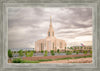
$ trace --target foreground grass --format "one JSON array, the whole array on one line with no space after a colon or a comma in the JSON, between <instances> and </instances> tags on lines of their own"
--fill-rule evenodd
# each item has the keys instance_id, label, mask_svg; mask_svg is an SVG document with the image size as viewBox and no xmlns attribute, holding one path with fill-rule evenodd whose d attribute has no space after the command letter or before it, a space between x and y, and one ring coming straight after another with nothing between
<instances>
[{"instance_id":1,"label":"foreground grass","mask_svg":"<svg viewBox=\"0 0 100 71\"><path fill-rule=\"evenodd\" d=\"M24 60L17 58L19 59L15 59L11 62L16 63L38 63L46 61L50 61L59 60L64 60L75 59L84 58L93 57L89 55L89 56L76 57L68 57L64 58L52 59L41 59L36 61L32 61Z\"/></svg>"}]
</instances>

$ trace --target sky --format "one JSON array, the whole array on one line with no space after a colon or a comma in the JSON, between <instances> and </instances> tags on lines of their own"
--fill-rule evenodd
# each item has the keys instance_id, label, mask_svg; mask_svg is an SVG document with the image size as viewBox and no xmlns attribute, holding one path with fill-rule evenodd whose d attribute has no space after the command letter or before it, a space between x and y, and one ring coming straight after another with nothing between
<instances>
[{"instance_id":1,"label":"sky","mask_svg":"<svg viewBox=\"0 0 100 71\"><path fill-rule=\"evenodd\" d=\"M74 46L80 46L81 42L82 43L87 46L92 46L92 29L93 31L92 24L93 24L92 17L92 8L77 8L59 7L43 7L45 8L39 7L9 7L8 10L8 47L11 48L34 48L35 46L35 41L39 40L40 39L45 39L47 37L47 33L49 28L50 22L50 15L52 18L52 23L55 33L55 37L61 39L65 40L67 44L67 47Z\"/></svg>"}]
</instances>

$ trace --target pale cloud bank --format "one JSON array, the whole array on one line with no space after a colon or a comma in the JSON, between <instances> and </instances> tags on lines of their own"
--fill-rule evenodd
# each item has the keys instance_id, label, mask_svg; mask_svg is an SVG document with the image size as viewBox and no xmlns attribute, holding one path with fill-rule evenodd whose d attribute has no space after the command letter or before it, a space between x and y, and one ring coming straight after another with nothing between
<instances>
[{"instance_id":1,"label":"pale cloud bank","mask_svg":"<svg viewBox=\"0 0 100 71\"><path fill-rule=\"evenodd\" d=\"M49 27L50 21L50 16L52 16L52 23L55 33L55 35L57 38L65 40L67 44L67 46L76 46L81 44L79 43L84 43L86 45L92 45L92 8L40 8L24 7L10 7L12 8L8 8L8 47L11 48L34 48L35 46L35 44L34 44L36 40L42 39L47 37L47 32Z\"/></svg>"}]
</instances>

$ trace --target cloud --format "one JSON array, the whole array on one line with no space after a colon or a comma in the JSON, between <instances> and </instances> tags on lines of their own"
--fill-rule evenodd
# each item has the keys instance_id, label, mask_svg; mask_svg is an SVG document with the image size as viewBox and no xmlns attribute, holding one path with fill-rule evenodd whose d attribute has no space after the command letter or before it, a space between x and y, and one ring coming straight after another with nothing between
<instances>
[{"instance_id":1,"label":"cloud","mask_svg":"<svg viewBox=\"0 0 100 71\"><path fill-rule=\"evenodd\" d=\"M77 45L79 42L77 41L82 41L80 42L86 41L92 41L92 12L92 8L65 8L61 7L57 8L49 8L51 7L45 8L41 8L25 7L9 7L8 10L8 47L11 48L34 48L35 46L34 42L40 39L43 39L47 37L47 34L50 22L50 16L52 16L52 22L55 33L55 35L57 38L65 40L69 47L70 45L74 41L76 40L77 42L72 44ZM85 37L88 37L88 38L89 39L85 40ZM79 37L81 37L77 40L75 39ZM82 39L80 38L84 38L84 40ZM90 36L89 38L88 36Z\"/></svg>"}]
</instances>

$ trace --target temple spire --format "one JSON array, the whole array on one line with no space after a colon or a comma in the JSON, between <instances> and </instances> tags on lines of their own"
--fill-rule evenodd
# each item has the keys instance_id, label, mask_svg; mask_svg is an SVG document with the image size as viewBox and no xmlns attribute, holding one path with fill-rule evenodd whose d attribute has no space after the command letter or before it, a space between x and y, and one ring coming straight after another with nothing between
<instances>
[{"instance_id":1,"label":"temple spire","mask_svg":"<svg viewBox=\"0 0 100 71\"><path fill-rule=\"evenodd\" d=\"M52 17L50 15L50 27L52 27Z\"/></svg>"},{"instance_id":2,"label":"temple spire","mask_svg":"<svg viewBox=\"0 0 100 71\"><path fill-rule=\"evenodd\" d=\"M50 26L48 32L48 36L50 37L54 37L54 31L52 25L52 19L50 15Z\"/></svg>"}]
</instances>

